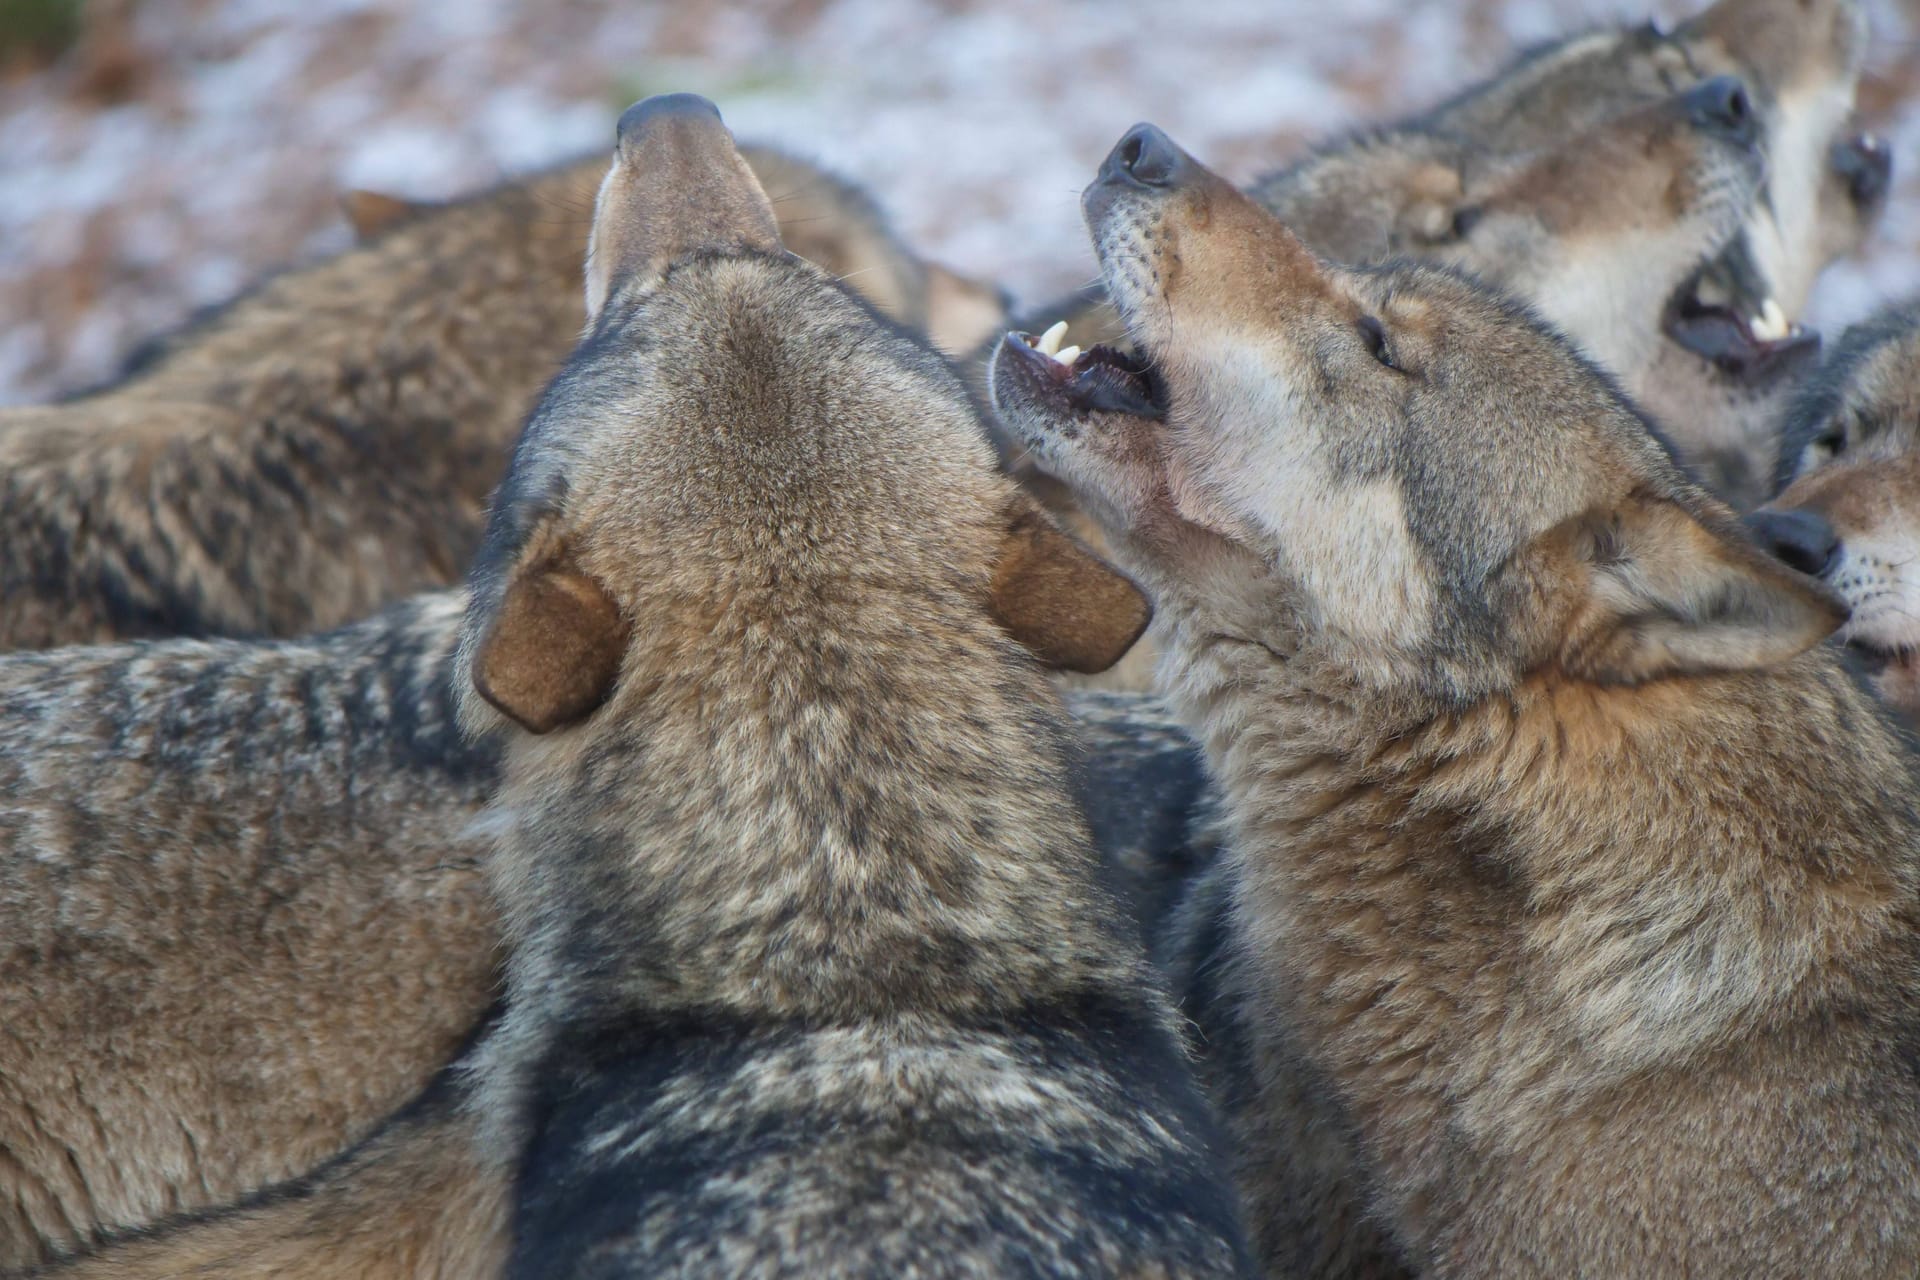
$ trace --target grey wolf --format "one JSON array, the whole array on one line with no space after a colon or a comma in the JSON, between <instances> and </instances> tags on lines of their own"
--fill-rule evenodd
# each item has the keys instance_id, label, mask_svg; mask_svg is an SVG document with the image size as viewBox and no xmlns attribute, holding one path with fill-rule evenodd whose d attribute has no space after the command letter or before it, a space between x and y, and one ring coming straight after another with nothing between
<instances>
[{"instance_id":1,"label":"grey wolf","mask_svg":"<svg viewBox=\"0 0 1920 1280\"><path fill-rule=\"evenodd\" d=\"M1228 1097L1250 1223L1267 1260L1286 1261L1298 1156L1261 1138L1294 1124L1302 1057L1330 1090L1358 1212L1420 1272L1438 1276L1800 1275L1911 1276L1920 1266L1920 826L1913 758L1823 641L1847 616L1832 592L1756 549L1730 511L1686 475L1613 382L1519 304L1445 271L1413 265L1352 269L1321 260L1282 224L1146 125L1123 138L1083 201L1103 273L1142 359L1091 351L1068 369L1011 339L994 367L999 410L1102 522L1121 561L1153 595L1168 697L1196 733L1226 796L1231 890L1215 977L1244 1050L1242 1090ZM1122 391L1093 406L1078 388L1093 377Z\"/></svg>"},{"instance_id":2,"label":"grey wolf","mask_svg":"<svg viewBox=\"0 0 1920 1280\"><path fill-rule=\"evenodd\" d=\"M1468 270L1526 296L1613 368L1649 374L1664 362L1667 345L1655 318L1740 234L1763 177L1757 111L1739 80L1718 78L1606 120L1559 145L1506 164L1478 162L1462 187L1460 147L1426 135L1379 138L1326 153L1283 184L1258 192L1259 202L1298 214L1317 251L1331 240L1369 260L1397 247ZM1006 465L1082 535L1099 545L1099 525L1077 511L1071 495L1023 458L1017 442L1001 438ZM1070 349L1100 341L1125 347L1117 316L1103 299L1091 298L1061 336L1058 326L1044 338L1068 342ZM1412 217L1417 225L1438 220L1439 230L1414 243L1402 238L1403 195L1416 188L1451 200ZM1102 682L1142 688L1153 659L1149 644ZM1357 198L1356 188L1385 178L1395 198L1384 204Z\"/></svg>"},{"instance_id":3,"label":"grey wolf","mask_svg":"<svg viewBox=\"0 0 1920 1280\"><path fill-rule=\"evenodd\" d=\"M457 591L420 596L337 632L302 641L169 641L0 656L0 938L0 1272L30 1265L181 1214L204 1214L310 1172L371 1133L438 1070L499 997L500 926L479 865L484 840L470 831L499 777L499 752L456 731L449 668L466 599ZM1165 911L1187 873L1212 852L1196 749L1152 697L1072 692L1077 784L1111 883L1142 922Z\"/></svg>"},{"instance_id":4,"label":"grey wolf","mask_svg":"<svg viewBox=\"0 0 1920 1280\"><path fill-rule=\"evenodd\" d=\"M958 377L938 356L781 246L772 209L709 102L681 95L637 104L622 119L615 162L600 192L588 264L589 333L524 432L474 570L462 660L466 723L505 742L491 870L511 939L506 1013L478 1068L484 1144L518 1163L512 1275L1225 1275L1245 1262L1231 1194L1213 1163L1210 1119L1183 1055L1172 1015L1099 868L1072 794L1061 717L1042 664L1093 671L1118 659L1148 620L1136 588L1062 534L1000 473Z\"/></svg>"},{"instance_id":5,"label":"grey wolf","mask_svg":"<svg viewBox=\"0 0 1920 1280\"><path fill-rule=\"evenodd\" d=\"M1920 516L1920 302L1895 304L1849 330L1790 408L1784 427L1777 479L1782 491L1749 520L1760 543L1795 569L1821 579L1848 604L1849 618L1839 637L1862 662L1876 690L1912 722L1920 719Z\"/></svg>"},{"instance_id":6,"label":"grey wolf","mask_svg":"<svg viewBox=\"0 0 1920 1280\"><path fill-rule=\"evenodd\" d=\"M160 348L124 383L62 403L0 412L0 650L170 635L291 636L347 624L398 598L457 582L477 544L487 499L535 394L563 361L582 318L578 284L596 167L570 166L408 218L367 244L320 265L279 276ZM921 318L936 291L962 315L981 309L962 281L934 281L857 190L777 152L758 153L784 185L797 248L822 254L829 267L909 319Z\"/></svg>"}]
</instances>

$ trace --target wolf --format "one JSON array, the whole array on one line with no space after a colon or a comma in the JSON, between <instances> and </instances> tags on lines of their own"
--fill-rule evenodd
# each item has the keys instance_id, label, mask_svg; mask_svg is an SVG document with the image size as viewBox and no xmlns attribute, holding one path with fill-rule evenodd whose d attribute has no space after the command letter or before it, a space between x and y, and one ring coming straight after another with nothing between
<instances>
[{"instance_id":1,"label":"wolf","mask_svg":"<svg viewBox=\"0 0 1920 1280\"><path fill-rule=\"evenodd\" d=\"M271 281L150 355L136 375L107 390L54 405L0 411L0 650L160 636L292 636L347 624L394 600L456 582L476 548L487 497L499 478L515 434L539 389L563 361L582 318L577 287L595 176L573 165L408 219L364 247ZM927 275L852 189L769 150L760 159L790 187L796 242L885 306L925 307Z\"/></svg>"},{"instance_id":2,"label":"wolf","mask_svg":"<svg viewBox=\"0 0 1920 1280\"><path fill-rule=\"evenodd\" d=\"M490 870L511 939L505 1015L477 1070L485 1146L517 1164L511 1276L890 1274L1232 1275L1245 1263L1232 1196L1215 1166L1209 1116L1183 1057L1173 1015L1098 873L1087 826L1072 804L1060 713L1041 664L1092 670L1118 659L1148 620L1136 588L1062 534L994 467L972 404L947 362L781 246L772 209L710 102L680 94L631 107L597 206L587 278L589 333L523 433L474 569L460 662L464 723L505 743Z\"/></svg>"},{"instance_id":3,"label":"wolf","mask_svg":"<svg viewBox=\"0 0 1920 1280\"><path fill-rule=\"evenodd\" d=\"M1793 568L1822 580L1846 602L1851 612L1839 637L1861 661L1874 688L1912 724L1920 723L1920 573L1915 563L1920 554L1920 298L1888 306L1846 332L1818 374L1795 399L1785 420L1777 475L1778 495L1749 518L1759 543Z\"/></svg>"},{"instance_id":4,"label":"wolf","mask_svg":"<svg viewBox=\"0 0 1920 1280\"><path fill-rule=\"evenodd\" d=\"M1774 445L1752 425L1771 422L1796 379L1811 371L1819 336L1794 321L1820 268L1861 244L1887 201L1892 155L1878 139L1845 131L1864 46L1863 19L1854 0L1721 0L1676 31L1630 26L1583 33L1525 53L1507 69L1423 114L1336 140L1248 188L1318 251L1345 262L1414 256L1472 271L1533 301L1621 377L1662 423L1674 445L1715 485L1744 507L1762 501ZM1681 267L1647 268L1639 248L1673 235L1690 211L1668 199L1615 203L1613 191L1653 186L1668 166L1657 156L1634 151L1608 124L1725 76L1740 82L1763 172L1751 186L1742 222ZM1040 331L1065 317L1072 346L1119 340L1118 320L1097 289L1023 314L1019 327ZM1490 201L1538 224L1517 244L1492 234L1484 216ZM1564 226L1567 210L1582 211L1582 227ZM1618 289L1626 296L1612 306L1595 305Z\"/></svg>"},{"instance_id":5,"label":"wolf","mask_svg":"<svg viewBox=\"0 0 1920 1280\"><path fill-rule=\"evenodd\" d=\"M1010 309L1005 291L922 258L909 246L871 195L850 180L788 150L749 141L740 150L773 201L788 248L850 283L887 315L925 334L938 349L956 355L967 353L1002 329ZM358 188L343 195L343 209L357 237L365 243L403 223L445 207L441 202L412 200ZM570 209L590 208L592 193L606 170L605 157L595 154L557 167L572 179L572 189L581 195Z\"/></svg>"},{"instance_id":6,"label":"wolf","mask_svg":"<svg viewBox=\"0 0 1920 1280\"><path fill-rule=\"evenodd\" d=\"M418 597L325 637L287 642L181 640L0 656L0 778L9 797L0 827L0 1025L0 1271L30 1264L183 1213L203 1215L290 1177L268 1200L306 1203L334 1177L309 1171L363 1138L362 1159L416 1159L380 1121L436 1071L498 998L499 925L477 865L481 841L469 831L498 778L498 750L454 730L447 672L466 598L451 591ZM1097 812L1100 852L1121 892L1142 869L1185 864L1169 847L1186 838L1201 782L1191 743L1143 698L1073 697L1081 744L1076 780ZM134 1252L173 1257L149 1241Z\"/></svg>"},{"instance_id":7,"label":"wolf","mask_svg":"<svg viewBox=\"0 0 1920 1280\"><path fill-rule=\"evenodd\" d=\"M1799 312L1835 243L1834 231L1884 202L1886 176L1858 202L1828 203L1853 186L1857 157L1865 152L1869 168L1890 165L1891 155L1874 139L1846 134L1868 33L1858 0L1720 0L1671 30L1657 22L1581 32L1525 51L1504 72L1417 117L1420 128L1472 140L1491 153L1519 153L1549 146L1598 122L1707 78L1732 74L1747 83L1762 119L1769 170L1764 197L1754 205L1742 248L1770 295L1788 316ZM1702 308L1715 307L1711 281ZM1756 313L1738 313L1731 320L1750 321Z\"/></svg>"},{"instance_id":8,"label":"wolf","mask_svg":"<svg viewBox=\"0 0 1920 1280\"><path fill-rule=\"evenodd\" d=\"M1419 255L1470 270L1527 296L1614 368L1647 371L1659 364L1664 341L1655 325L1634 320L1658 314L1680 288L1738 236L1763 175L1756 113L1741 81L1722 77L1602 123L1564 145L1505 166L1486 166L1468 185L1470 218L1448 213L1445 229ZM1317 249L1330 240L1358 250L1362 259L1382 253L1393 236L1385 220L1368 233L1363 203L1352 216L1321 202L1330 190L1352 190L1345 183L1316 184L1299 207ZM1077 511L1073 496L1023 457L1021 447L1002 433L999 441L1005 465L1092 545L1102 545L1098 522ZM1063 337L1127 345L1112 308L1098 301L1111 320L1078 330L1056 323L1039 345L1071 360L1081 349L1079 341L1056 347ZM1154 659L1150 642L1094 684L1132 689L1147 687ZM1324 163L1386 172L1383 159L1358 159L1364 148L1331 157ZM1428 140L1419 149L1425 157L1461 154L1455 145ZM1269 191L1260 202L1290 206ZM1433 178L1434 191L1460 189Z\"/></svg>"},{"instance_id":9,"label":"wolf","mask_svg":"<svg viewBox=\"0 0 1920 1280\"><path fill-rule=\"evenodd\" d=\"M180 1215L164 1223L116 1233L93 1251L26 1272L35 1280L270 1280L479 1280L502 1274L510 1246L511 1180L507 1170L487 1160L474 1140L469 1053L439 1072L422 1092L353 1147L308 1173L243 1198L234 1204Z\"/></svg>"},{"instance_id":10,"label":"wolf","mask_svg":"<svg viewBox=\"0 0 1920 1280\"><path fill-rule=\"evenodd\" d=\"M457 732L450 667L466 603L461 590L418 596L334 633L302 641L164 641L0 656L0 1072L0 1274L184 1213L203 1214L313 1170L362 1139L389 1150L366 1136L439 1070L499 999L500 925L479 864L486 841L473 828L499 779L499 750ZM1166 911L1186 874L1213 854L1204 777L1191 741L1152 697L1071 693L1077 780L1108 877L1142 924Z\"/></svg>"},{"instance_id":11,"label":"wolf","mask_svg":"<svg viewBox=\"0 0 1920 1280\"><path fill-rule=\"evenodd\" d=\"M1289 1259L1290 1152L1264 1139L1296 1123L1301 1057L1329 1087L1362 1213L1413 1268L1430 1275L1912 1276L1920 1264L1920 780L1893 727L1822 642L1847 616L1837 596L1755 548L1730 510L1687 476L1614 383L1522 305L1439 268L1336 266L1150 126L1123 137L1082 200L1097 254L1141 359L1089 351L1068 368L1011 338L994 365L999 411L1104 523L1120 560L1153 596L1168 697L1199 738L1228 804L1227 902L1210 970L1247 1070L1227 1103L1251 1228L1268 1263Z\"/></svg>"},{"instance_id":12,"label":"wolf","mask_svg":"<svg viewBox=\"0 0 1920 1280\"><path fill-rule=\"evenodd\" d=\"M500 926L479 865L483 842L465 833L498 779L497 751L459 735L449 669L465 597L454 591L403 603L370 620L306 642L180 641L0 657L0 1029L0 1272L25 1266L174 1212L211 1207L309 1170L364 1136L446 1064L498 993Z\"/></svg>"}]
</instances>

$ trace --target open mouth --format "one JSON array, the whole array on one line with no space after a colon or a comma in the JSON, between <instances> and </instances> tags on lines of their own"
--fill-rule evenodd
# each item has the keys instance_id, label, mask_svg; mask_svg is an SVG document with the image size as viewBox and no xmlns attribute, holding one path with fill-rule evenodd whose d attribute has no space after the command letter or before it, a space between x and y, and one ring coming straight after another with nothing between
<instances>
[{"instance_id":1,"label":"open mouth","mask_svg":"<svg viewBox=\"0 0 1920 1280\"><path fill-rule=\"evenodd\" d=\"M1662 326L1667 337L1708 362L1725 377L1746 384L1763 384L1814 357L1821 346L1818 333L1790 320L1762 280L1742 237L1702 265L1675 293L1667 305Z\"/></svg>"},{"instance_id":2,"label":"open mouth","mask_svg":"<svg viewBox=\"0 0 1920 1280\"><path fill-rule=\"evenodd\" d=\"M1153 419L1165 418L1166 404L1163 384L1146 362L1133 354L1103 343L1084 348L1062 344L1069 326L1061 320L1038 337L1022 332L1009 333L1006 346L1039 389L1056 397L1075 413L1111 412Z\"/></svg>"}]
</instances>

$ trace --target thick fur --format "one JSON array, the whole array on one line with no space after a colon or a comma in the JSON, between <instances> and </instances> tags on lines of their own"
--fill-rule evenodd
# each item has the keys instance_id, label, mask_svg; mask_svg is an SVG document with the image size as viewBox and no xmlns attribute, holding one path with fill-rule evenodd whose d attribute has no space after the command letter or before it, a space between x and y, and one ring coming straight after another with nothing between
<instances>
[{"instance_id":1,"label":"thick fur","mask_svg":"<svg viewBox=\"0 0 1920 1280\"><path fill-rule=\"evenodd\" d=\"M1674 310L1698 297L1749 315L1771 296L1789 317L1802 310L1816 274L1833 258L1857 248L1885 204L1885 184L1856 193L1836 148L1850 109L1864 43L1861 15L1852 0L1722 0L1680 28L1622 27L1581 34L1523 54L1507 69L1421 116L1333 141L1249 189L1322 255L1355 263L1409 256L1466 270L1527 298L1611 371L1650 409L1682 456L1741 506L1762 501L1775 445L1769 429L1798 376L1810 370L1811 343L1799 342L1735 375L1672 337ZM1738 75L1751 93L1765 171L1750 180L1708 181L1624 121L1716 76ZM1031 311L1018 327L1038 332L1064 317L1078 345L1122 340L1119 320L1098 290ZM1741 201L1739 216L1726 222L1716 206L1727 198Z\"/></svg>"},{"instance_id":2,"label":"thick fur","mask_svg":"<svg viewBox=\"0 0 1920 1280\"><path fill-rule=\"evenodd\" d=\"M0 781L8 798L0 814L0 1166L0 1271L21 1267L168 1214L207 1210L308 1170L367 1132L433 1074L497 996L498 925L478 864L481 839L467 834L499 776L497 751L465 742L453 726L448 669L465 603L461 592L422 597L330 635L302 642L175 641L0 658ZM1143 922L1164 910L1180 876L1210 853L1196 749L1152 697L1075 692L1081 785L1104 862Z\"/></svg>"},{"instance_id":3,"label":"thick fur","mask_svg":"<svg viewBox=\"0 0 1920 1280\"><path fill-rule=\"evenodd\" d=\"M507 1015L479 1070L494 1150L520 1153L512 1275L1234 1275L1244 1262L1231 1195L1213 1164L1211 1127L1165 1002L1099 873L1088 830L1073 801L1059 706L1028 644L1048 623L1010 601L1009 554L1093 567L1085 551L1032 538L1030 502L999 474L960 383L943 361L777 244L762 216L712 226L710 210L739 207L754 190L712 108L683 98L630 111L593 233L606 304L524 435L475 570L465 662L480 684L465 711L506 744L493 875L512 939ZM515 631L538 623L566 645L619 647L617 675L593 708L521 676ZM712 176L676 197L640 185L634 174L701 162ZM575 589L601 592L629 627L576 605Z\"/></svg>"},{"instance_id":4,"label":"thick fur","mask_svg":"<svg viewBox=\"0 0 1920 1280\"><path fill-rule=\"evenodd\" d=\"M290 636L344 624L395 599L456 581L476 548L486 501L534 395L564 359L583 318L579 283L592 194L605 162L567 167L407 219L362 248L271 281L159 350L124 384L60 404L0 412L0 648L19 649L162 635ZM904 249L867 199L843 183L777 152L759 151L795 218L795 244L909 321L925 317L928 271Z\"/></svg>"},{"instance_id":5,"label":"thick fur","mask_svg":"<svg viewBox=\"0 0 1920 1280\"><path fill-rule=\"evenodd\" d=\"M1920 718L1920 524L1920 301L1890 306L1847 332L1818 375L1793 403L1784 428L1778 475L1783 491L1753 518L1763 537L1777 517L1788 512L1813 517L1834 542L1826 563L1806 565L1847 601L1851 616L1841 635L1865 661L1877 691L1914 723Z\"/></svg>"},{"instance_id":6,"label":"thick fur","mask_svg":"<svg viewBox=\"0 0 1920 1280\"><path fill-rule=\"evenodd\" d=\"M1143 943L1151 947L1167 934L1165 920L1189 891L1188 884L1213 863L1221 843L1218 791L1207 775L1196 745L1164 702L1156 696L1114 691L1069 689L1063 697L1073 720L1078 749L1077 791L1104 868L1138 924Z\"/></svg>"},{"instance_id":7,"label":"thick fur","mask_svg":"<svg viewBox=\"0 0 1920 1280\"><path fill-rule=\"evenodd\" d=\"M1295 225L1314 249L1370 261L1396 252L1457 265L1533 299L1615 367L1647 372L1663 359L1660 319L1672 298L1739 234L1763 176L1758 150L1697 127L1687 93L1606 120L1555 148L1510 162L1474 159L1463 144L1417 131L1351 140L1255 190L1255 197ZM1065 489L1026 459L1017 440L1001 436L1004 463L1062 519L1097 547L1104 535ZM1100 290L1080 297L1067 337L1077 343L1128 346L1119 317ZM1147 687L1155 655L1150 643L1139 646L1122 666L1092 682L1099 687ZM1038 318L1024 327L1036 332L1046 325Z\"/></svg>"},{"instance_id":8,"label":"thick fur","mask_svg":"<svg viewBox=\"0 0 1920 1280\"><path fill-rule=\"evenodd\" d=\"M842 278L887 315L925 334L937 349L954 354L970 352L1004 325L1008 301L998 289L919 258L901 237L872 196L844 178L792 154L763 145L745 144L740 150L772 200L788 248ZM372 240L396 226L445 206L433 202L410 201L378 192L355 189L342 198L345 212L361 239ZM605 173L605 160L597 154L563 166L581 191L591 191Z\"/></svg>"},{"instance_id":9,"label":"thick fur","mask_svg":"<svg viewBox=\"0 0 1920 1280\"><path fill-rule=\"evenodd\" d=\"M1096 182L1085 203L1105 276L1158 375L1165 417L1077 413L1011 348L995 366L999 406L1107 525L1117 550L1155 595L1167 687L1228 795L1231 881L1214 971L1248 1064L1228 1124L1256 1144L1242 1152L1242 1189L1267 1259L1284 1261L1299 1156L1264 1137L1295 1123L1302 1055L1329 1085L1368 1210L1420 1271L1438 1276L1912 1276L1920 1265L1920 783L1893 730L1820 642L1846 613L1834 596L1758 553L1723 507L1685 477L1610 381L1519 306L1432 268L1355 270L1328 264L1230 186L1186 158L1160 186Z\"/></svg>"},{"instance_id":10,"label":"thick fur","mask_svg":"<svg viewBox=\"0 0 1920 1280\"><path fill-rule=\"evenodd\" d=\"M506 1167L487 1161L475 1141L478 1130L462 1065L444 1070L423 1095L350 1150L310 1174L216 1211L181 1216L158 1227L117 1237L93 1253L32 1272L32 1276L63 1280L280 1280L479 1280L501 1273L509 1250L511 1180Z\"/></svg>"},{"instance_id":11,"label":"thick fur","mask_svg":"<svg viewBox=\"0 0 1920 1280\"><path fill-rule=\"evenodd\" d=\"M0 1269L19 1267L170 1212L208 1207L309 1169L355 1140L414 1093L447 1060L495 993L499 926L478 865L480 845L462 835L498 776L495 753L463 742L453 720L447 668L464 597L456 593L403 604L367 622L308 642L178 642L12 655L0 663L0 1101Z\"/></svg>"}]
</instances>

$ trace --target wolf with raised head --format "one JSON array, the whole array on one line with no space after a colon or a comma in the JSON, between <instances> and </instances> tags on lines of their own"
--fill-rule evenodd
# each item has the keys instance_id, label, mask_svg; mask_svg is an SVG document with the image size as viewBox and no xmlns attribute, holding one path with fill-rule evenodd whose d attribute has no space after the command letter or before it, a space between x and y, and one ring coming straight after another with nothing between
<instances>
[{"instance_id":1,"label":"wolf with raised head","mask_svg":"<svg viewBox=\"0 0 1920 1280\"><path fill-rule=\"evenodd\" d=\"M1211 1125L1173 1019L1116 899L1102 888L1088 827L1073 802L1059 706L1041 664L1094 671L1118 658L1148 621L1136 589L1061 533L1001 474L958 378L940 357L781 247L771 208L709 102L678 95L631 108L598 205L587 283L592 328L525 431L475 568L464 659L470 725L505 742L492 871L511 941L506 1014L478 1069L487 1143L518 1162L512 1275L1232 1275L1245 1261L1231 1192L1216 1169Z\"/></svg>"},{"instance_id":2,"label":"wolf with raised head","mask_svg":"<svg viewBox=\"0 0 1920 1280\"><path fill-rule=\"evenodd\" d=\"M1104 274L1150 372L1093 350L1067 368L1011 338L995 363L995 400L1009 424L1100 518L1118 555L1155 597L1165 689L1199 737L1226 797L1229 838L1202 971L1230 1058L1220 1068L1251 1229L1276 1270L1297 1259L1300 1196L1328 1189L1304 1175L1289 1133L1318 1131L1345 1211L1419 1272L1437 1276L1914 1275L1920 1249L1920 780L1895 731L1821 643L1847 616L1839 598L1753 547L1730 510L1689 479L1610 380L1519 304L1440 269L1334 265L1149 125L1124 137L1083 200ZM1120 381L1136 404L1091 409L1073 389L1086 377ZM1302 1061L1326 1107L1301 1118Z\"/></svg>"}]
</instances>

